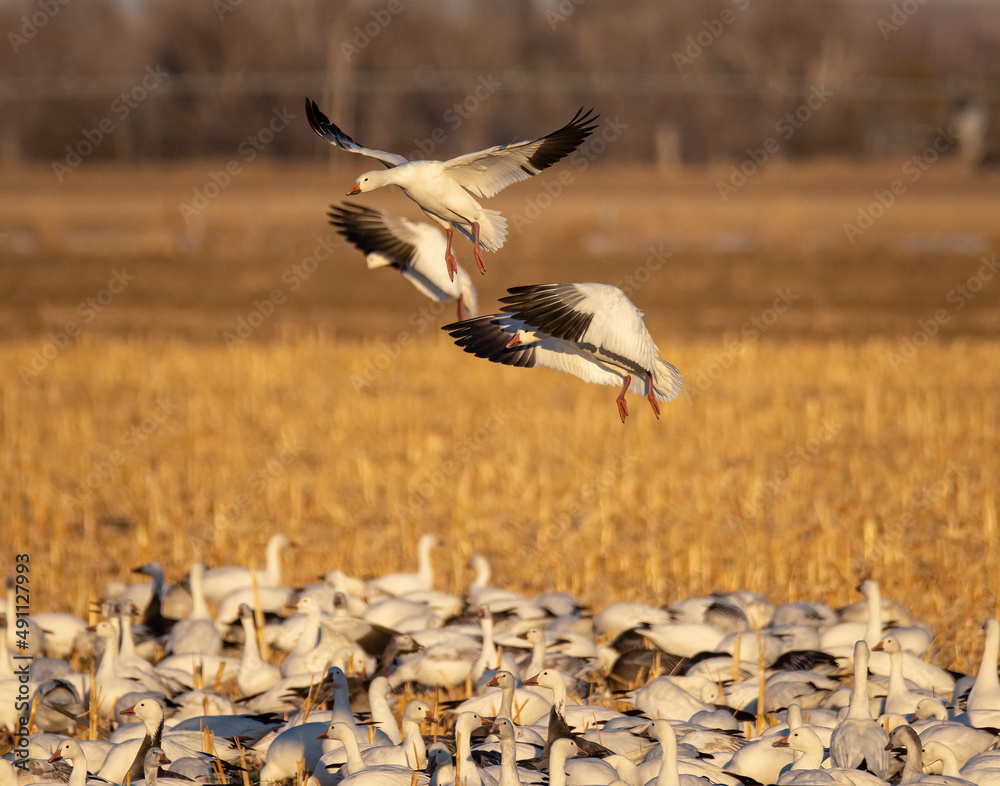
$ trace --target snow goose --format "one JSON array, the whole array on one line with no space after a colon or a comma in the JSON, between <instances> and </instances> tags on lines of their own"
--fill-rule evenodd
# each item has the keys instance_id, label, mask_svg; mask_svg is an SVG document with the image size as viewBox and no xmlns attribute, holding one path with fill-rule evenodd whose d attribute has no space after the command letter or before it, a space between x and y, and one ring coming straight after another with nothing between
<instances>
[{"instance_id":1,"label":"snow goose","mask_svg":"<svg viewBox=\"0 0 1000 786\"><path fill-rule=\"evenodd\" d=\"M366 593L369 600L402 595L415 590L433 590L433 565L431 559L431 551L440 543L435 535L427 533L420 537L417 546L418 569L416 573L402 573L390 574L373 579L366 583Z\"/></svg>"},{"instance_id":2,"label":"snow goose","mask_svg":"<svg viewBox=\"0 0 1000 786\"><path fill-rule=\"evenodd\" d=\"M973 686L969 693L966 703L966 711L970 713L985 710L1000 710L1000 679L998 675L997 662L1000 655L1000 622L994 618L988 618L983 626L985 637L984 645L980 663Z\"/></svg>"},{"instance_id":3,"label":"snow goose","mask_svg":"<svg viewBox=\"0 0 1000 786\"><path fill-rule=\"evenodd\" d=\"M335 723L321 736L342 742L344 747L342 752L338 751L322 757L315 770L314 775L322 786L330 784L362 784L380 786L410 786L414 784L429 784L429 777L406 765L368 761L366 757L373 759L379 750L379 746L372 746L361 751L357 740L349 727L341 723ZM339 772L331 777L334 770Z\"/></svg>"},{"instance_id":4,"label":"snow goose","mask_svg":"<svg viewBox=\"0 0 1000 786\"><path fill-rule=\"evenodd\" d=\"M884 651L889 656L890 666L889 680L884 707L884 714L897 714L911 719L920 701L931 696L911 690L905 678L903 658L903 651L897 639L891 635L886 637L873 647L874 651Z\"/></svg>"},{"instance_id":5,"label":"snow goose","mask_svg":"<svg viewBox=\"0 0 1000 786\"><path fill-rule=\"evenodd\" d=\"M624 601L613 603L601 610L594 618L595 629L598 634L614 639L622 634L643 624L651 625L671 622L671 616L669 612L662 608L645 604Z\"/></svg>"},{"instance_id":6,"label":"snow goose","mask_svg":"<svg viewBox=\"0 0 1000 786\"><path fill-rule=\"evenodd\" d=\"M587 382L623 386L616 400L623 424L628 414L625 392L644 394L658 419L660 414L659 401L672 401L681 393L682 377L673 365L657 357L658 350L642 319L643 314L620 289L612 285L593 283L567 283L512 287L500 302L507 306L504 312L450 324L443 327L467 353L501 364L529 368L539 365L571 373Z\"/></svg>"},{"instance_id":7,"label":"snow goose","mask_svg":"<svg viewBox=\"0 0 1000 786\"><path fill-rule=\"evenodd\" d=\"M581 110L562 128L538 139L497 146L444 161L409 161L403 156L363 147L330 122L314 102L306 99L306 113L311 127L321 137L343 150L379 160L388 169L364 172L348 192L349 196L374 190L389 185L396 185L432 219L446 230L445 259L450 277L455 275L456 263L450 246L455 228L473 242L476 261L481 272L485 272L480 247L493 252L503 246L507 223L498 211L483 209L474 197L489 198L510 185L539 173L573 152L595 129L597 116Z\"/></svg>"},{"instance_id":8,"label":"snow goose","mask_svg":"<svg viewBox=\"0 0 1000 786\"><path fill-rule=\"evenodd\" d=\"M216 603L229 593L235 590L251 587L255 576L258 587L278 587L282 584L281 577L281 552L292 545L284 534L278 533L271 536L266 546L265 569L252 572L250 568L239 566L226 566L205 571L201 580L201 590L206 601Z\"/></svg>"},{"instance_id":9,"label":"snow goose","mask_svg":"<svg viewBox=\"0 0 1000 786\"><path fill-rule=\"evenodd\" d=\"M676 733L670 722L664 719L656 719L649 724L648 734L660 744L660 760L656 776L648 782L648 786L702 786L707 782L728 784L739 783L737 779L727 775L717 768L707 768L686 759L683 768L678 757L678 746ZM647 761L653 760L647 757ZM657 752L653 751L650 756Z\"/></svg>"},{"instance_id":10,"label":"snow goose","mask_svg":"<svg viewBox=\"0 0 1000 786\"><path fill-rule=\"evenodd\" d=\"M524 686L536 685L550 690L553 695L552 705L547 714L548 729L546 743L543 755L547 755L552 742L560 736L582 735L589 728L622 716L622 713L598 705L579 705L567 706L567 693L564 674L552 669L545 669L533 678L522 682ZM590 742L578 737L573 738L588 754L596 750ZM542 723L546 716L544 715L535 719L534 726Z\"/></svg>"},{"instance_id":11,"label":"snow goose","mask_svg":"<svg viewBox=\"0 0 1000 786\"><path fill-rule=\"evenodd\" d=\"M408 767L413 770L422 769L425 763L426 753L425 743L421 734L421 724L425 722L433 723L437 722L428 704L418 699L407 703L402 715L401 724L403 739L399 744L371 745L361 751L361 758L368 765L390 764ZM329 730L320 735L320 739L334 738L341 739L332 735ZM325 766L338 759L328 759L325 755L320 763ZM339 728L350 731L348 727L344 724Z\"/></svg>"},{"instance_id":12,"label":"snow goose","mask_svg":"<svg viewBox=\"0 0 1000 786\"><path fill-rule=\"evenodd\" d=\"M867 688L868 678L868 647L863 640L858 640L854 650L854 683L847 715L832 732L830 744L830 757L832 765L839 768L858 769L863 767L878 777L884 778L888 773L889 758L887 750L888 736L884 729L872 718Z\"/></svg>"},{"instance_id":13,"label":"snow goose","mask_svg":"<svg viewBox=\"0 0 1000 786\"><path fill-rule=\"evenodd\" d=\"M300 760L304 763L305 769L311 771L316 770L319 759L328 753L342 750L342 744L331 738L321 739L321 735L325 733L335 724L342 724L354 732L357 742L369 743L368 729L357 725L350 704L350 692L346 676L342 670L332 666L328 671L324 680L324 688L328 687L332 693L332 708L325 721L312 721L289 725L268 741L264 765L260 772L261 783L272 783L295 777ZM381 730L374 732L376 742L380 744L390 743L389 739ZM311 717L318 717L316 712Z\"/></svg>"},{"instance_id":14,"label":"snow goose","mask_svg":"<svg viewBox=\"0 0 1000 786\"><path fill-rule=\"evenodd\" d=\"M150 690L145 681L141 681L142 675L136 673L120 674L117 661L119 649L118 633L110 622L103 620L96 625L94 630L103 645L103 650L96 668L91 692L98 695L98 714L105 715L112 709L119 698L131 692Z\"/></svg>"},{"instance_id":15,"label":"snow goose","mask_svg":"<svg viewBox=\"0 0 1000 786\"><path fill-rule=\"evenodd\" d=\"M46 732L61 733L71 737L75 732L77 724L86 716L86 709L83 704L81 693L71 681L60 678L51 678L39 683L34 692L35 706L34 722L39 729Z\"/></svg>"},{"instance_id":16,"label":"snow goose","mask_svg":"<svg viewBox=\"0 0 1000 786\"><path fill-rule=\"evenodd\" d=\"M100 776L119 784L127 777L131 780L138 780L143 777L143 770L146 754L151 749L161 747L164 724L163 710L159 703L152 699L144 699L134 705L120 711L121 715L134 716L144 723L145 733L137 747L133 745L119 744L106 759L100 771Z\"/></svg>"},{"instance_id":17,"label":"snow goose","mask_svg":"<svg viewBox=\"0 0 1000 786\"><path fill-rule=\"evenodd\" d=\"M177 622L171 630L165 648L166 653L181 654L191 653L211 655L218 655L222 648L221 638L210 615L202 589L202 581L205 569L205 565L199 561L191 565L189 581L192 599L192 609L188 618Z\"/></svg>"},{"instance_id":18,"label":"snow goose","mask_svg":"<svg viewBox=\"0 0 1000 786\"><path fill-rule=\"evenodd\" d=\"M152 581L146 602L141 604L132 599L136 606L144 608L139 623L153 636L162 636L168 633L170 629L177 620L164 616L164 605L166 600L163 567L159 562L151 561L133 569L132 572L151 577Z\"/></svg>"},{"instance_id":19,"label":"snow goose","mask_svg":"<svg viewBox=\"0 0 1000 786\"><path fill-rule=\"evenodd\" d=\"M949 747L941 742L933 741L923 743L921 751L924 772L940 773L938 778L931 778L929 782L946 786L989 786L993 782L1000 782L1000 779L993 781L983 777L984 772L977 772L975 781L965 779L965 774L959 768L957 759ZM925 779L921 778L917 783L923 783ZM1000 771L995 771L999 776Z\"/></svg>"},{"instance_id":20,"label":"snow goose","mask_svg":"<svg viewBox=\"0 0 1000 786\"><path fill-rule=\"evenodd\" d=\"M789 748L798 754L792 765L784 770L777 780L778 786L809 786L837 782L831 773L821 768L825 756L822 741L810 730L804 727L792 731L787 735L776 740L771 744L776 748Z\"/></svg>"},{"instance_id":21,"label":"snow goose","mask_svg":"<svg viewBox=\"0 0 1000 786\"><path fill-rule=\"evenodd\" d=\"M471 744L471 733L483 727L486 723L479 714L472 712L463 712L458 715L454 728L454 732L456 749L455 762L457 778L455 782L465 784L465 786L493 786L493 780L483 775L480 771L472 755Z\"/></svg>"},{"instance_id":22,"label":"snow goose","mask_svg":"<svg viewBox=\"0 0 1000 786\"><path fill-rule=\"evenodd\" d=\"M442 262L445 251L445 239L435 227L346 202L347 207L332 206L329 213L330 221L346 239L366 255L368 269L390 266L403 275L420 293L439 303L453 297L457 302L458 320L478 316L476 291L469 275L461 266L456 265L456 276L449 276L447 268Z\"/></svg>"},{"instance_id":23,"label":"snow goose","mask_svg":"<svg viewBox=\"0 0 1000 786\"><path fill-rule=\"evenodd\" d=\"M143 762L143 777L145 786L156 786L157 780L161 766L171 764L171 760L167 757L164 751L158 747L152 747L146 753Z\"/></svg>"},{"instance_id":24,"label":"snow goose","mask_svg":"<svg viewBox=\"0 0 1000 786\"><path fill-rule=\"evenodd\" d=\"M236 684L243 696L255 695L270 689L281 677L281 672L278 667L264 661L261 656L258 644L257 634L253 612L248 605L242 604L240 608L240 620L244 634L244 647L236 677Z\"/></svg>"},{"instance_id":25,"label":"snow goose","mask_svg":"<svg viewBox=\"0 0 1000 786\"><path fill-rule=\"evenodd\" d=\"M63 740L52 754L48 761L53 762L63 759L69 761L72 767L67 786L86 786L91 781L88 777L86 754L80 744L73 738Z\"/></svg>"}]
</instances>

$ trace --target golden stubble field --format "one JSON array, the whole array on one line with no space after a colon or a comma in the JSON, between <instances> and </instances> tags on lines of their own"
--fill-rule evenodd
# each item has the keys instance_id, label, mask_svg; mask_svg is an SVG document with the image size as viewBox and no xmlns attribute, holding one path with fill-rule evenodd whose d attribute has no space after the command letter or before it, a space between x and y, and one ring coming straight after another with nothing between
<instances>
[{"instance_id":1,"label":"golden stubble field","mask_svg":"<svg viewBox=\"0 0 1000 786\"><path fill-rule=\"evenodd\" d=\"M324 215L355 170L264 165L247 169L187 224L178 209L225 162L119 169L87 164L60 185L44 167L6 172L0 186L0 279L7 294L0 312L0 463L9 570L16 552L31 553L35 607L81 613L102 585L150 558L164 562L169 579L180 578L191 561L260 563L266 537L281 529L300 544L285 561L290 581L304 584L331 567L362 575L405 568L423 531L443 535L438 584L459 592L470 578L464 563L476 551L491 557L497 583L530 592L563 589L598 607L620 598L662 603L713 590L754 589L777 601L814 598L838 605L858 599L853 586L868 576L935 628L934 661L968 671L978 660L983 618L997 614L998 355L995 256L996 180L944 162L916 182L852 246L841 228L899 174L898 162L867 168L830 163L794 168L776 161L725 202L714 185L727 168L651 173L636 168L580 170L558 196L542 178L510 189L495 202L518 227L478 281L483 313L511 285L552 280L624 282L667 359L682 369L688 388L657 422L639 397L625 426L616 419L614 392L555 372L499 368L459 352L437 328L453 318L385 270L376 275L326 227ZM416 216L407 199L372 194L365 204Z\"/></svg>"}]
</instances>

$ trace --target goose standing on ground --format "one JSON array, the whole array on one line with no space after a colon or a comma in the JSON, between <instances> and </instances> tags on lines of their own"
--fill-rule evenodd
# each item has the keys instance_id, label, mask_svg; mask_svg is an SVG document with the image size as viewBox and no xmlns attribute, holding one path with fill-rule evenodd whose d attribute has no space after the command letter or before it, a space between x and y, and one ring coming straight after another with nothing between
<instances>
[{"instance_id":1,"label":"goose standing on ground","mask_svg":"<svg viewBox=\"0 0 1000 786\"><path fill-rule=\"evenodd\" d=\"M416 573L399 573L386 575L373 579L366 584L366 592L370 603L380 598L398 596L415 591L428 591L433 589L433 567L431 559L431 550L438 545L438 538L432 534L424 534L419 540L417 545L418 569Z\"/></svg>"},{"instance_id":2,"label":"goose standing on ground","mask_svg":"<svg viewBox=\"0 0 1000 786\"><path fill-rule=\"evenodd\" d=\"M165 649L167 653L179 654L190 653L209 655L218 655L222 648L221 638L210 615L202 589L202 581L205 569L205 565L199 561L191 565L189 580L192 600L192 608L188 618L177 622L171 630Z\"/></svg>"},{"instance_id":3,"label":"goose standing on ground","mask_svg":"<svg viewBox=\"0 0 1000 786\"><path fill-rule=\"evenodd\" d=\"M1000 655L1000 623L994 618L988 618L983 626L985 640L980 665L972 688L968 696L966 704L967 712L971 713L987 710L1000 710L1000 679L998 675L997 662Z\"/></svg>"},{"instance_id":4,"label":"goose standing on ground","mask_svg":"<svg viewBox=\"0 0 1000 786\"><path fill-rule=\"evenodd\" d=\"M456 277L450 277L442 259L445 248L445 241L439 230L425 223L410 221L404 218L346 202L347 207L332 206L329 213L330 221L346 239L365 254L369 270L389 265L397 270L420 292L432 300L441 302L453 297L457 302L458 320L464 320L478 315L476 291L468 274L461 266L456 265Z\"/></svg>"},{"instance_id":5,"label":"goose standing on ground","mask_svg":"<svg viewBox=\"0 0 1000 786\"><path fill-rule=\"evenodd\" d=\"M236 684L243 696L250 696L262 693L275 685L281 677L281 671L278 667L263 660L259 649L256 628L252 609L243 603L240 607L240 620L244 633L244 647L236 677Z\"/></svg>"},{"instance_id":6,"label":"goose standing on ground","mask_svg":"<svg viewBox=\"0 0 1000 786\"><path fill-rule=\"evenodd\" d=\"M472 195L482 198L490 197L512 184L537 174L573 152L595 129L597 116L581 109L569 123L551 134L534 140L500 145L444 161L409 161L403 156L363 147L330 122L313 101L306 99L306 112L311 127L321 137L343 150L377 159L388 168L383 171L371 171L361 174L347 195L371 191L389 185L397 185L431 218L446 230L445 258L449 274L453 278L457 268L451 245L455 228L473 242L476 261L481 272L485 272L480 247L494 252L504 244L507 223L498 211L483 209Z\"/></svg>"},{"instance_id":7,"label":"goose standing on ground","mask_svg":"<svg viewBox=\"0 0 1000 786\"><path fill-rule=\"evenodd\" d=\"M832 733L830 743L830 757L832 765L839 768L861 769L863 765L868 771L880 778L885 778L888 773L889 759L887 748L889 742L887 732L872 718L868 689L868 647L862 639L855 643L854 658L854 683L847 715L836 727Z\"/></svg>"},{"instance_id":8,"label":"goose standing on ground","mask_svg":"<svg viewBox=\"0 0 1000 786\"><path fill-rule=\"evenodd\" d=\"M254 579L250 568L239 566L226 566L205 571L202 580L202 590L204 598L209 602L217 603L227 594L234 590L251 587ZM292 544L284 534L278 533L269 538L266 548L265 570L257 570L255 578L259 587L277 587L281 585L281 552Z\"/></svg>"},{"instance_id":9,"label":"goose standing on ground","mask_svg":"<svg viewBox=\"0 0 1000 786\"><path fill-rule=\"evenodd\" d=\"M504 312L443 326L465 351L496 363L529 368L539 365L570 373L588 382L622 386L616 401L623 424L628 414L625 392L644 394L658 420L660 413L659 401L672 401L681 393L682 377L674 366L658 357L658 349L643 322L643 314L620 289L612 285L592 283L568 283L512 287L500 302L508 306Z\"/></svg>"}]
</instances>

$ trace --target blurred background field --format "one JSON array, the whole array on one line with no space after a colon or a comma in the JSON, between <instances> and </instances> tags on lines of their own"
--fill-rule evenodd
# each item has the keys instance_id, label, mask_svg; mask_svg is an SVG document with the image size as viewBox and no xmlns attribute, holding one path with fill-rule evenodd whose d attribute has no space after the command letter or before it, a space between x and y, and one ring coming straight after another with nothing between
<instances>
[{"instance_id":1,"label":"blurred background field","mask_svg":"<svg viewBox=\"0 0 1000 786\"><path fill-rule=\"evenodd\" d=\"M637 3L629 16L601 3L404 4L384 22L385 4L291 2L277 15L269 2L149 2L67 4L25 38L36 3L5 5L0 21L26 41L0 53L0 97L6 112L0 139L0 496L9 551L32 554L33 608L84 611L99 587L149 559L162 560L172 581L193 561L259 563L267 536L283 530L300 544L285 564L293 582L305 583L331 567L362 575L406 568L422 532L445 536L439 584L458 592L471 578L464 563L476 551L491 557L499 584L532 591L568 590L597 607L621 598L663 603L712 590L759 590L775 600L855 601L855 585L867 576L935 628L934 661L968 671L979 657L982 619L999 612L997 520L1000 176L994 168L997 22L990 3L925 3L891 30L892 3ZM583 103L602 113L601 131L580 154L489 201L509 218L509 241L476 278L481 312L488 313L509 286L547 281L600 281L622 285L640 308L663 356L683 372L687 390L657 421L638 398L624 427L617 419L613 391L553 372L499 368L459 352L439 329L455 312L424 299L390 270L370 272L324 217L369 162L333 151L310 131L301 108L307 94L364 144L437 158L554 130ZM356 201L415 219L419 212L403 194L386 190ZM689 64L676 58L705 31L712 39ZM472 35L488 17L496 34L487 47ZM790 111L800 122L787 140L777 125ZM473 270L469 243L458 241L459 262ZM814 88L835 96L810 109ZM77 32L101 21L89 45ZM781 149L761 158L770 137Z\"/></svg>"}]
</instances>

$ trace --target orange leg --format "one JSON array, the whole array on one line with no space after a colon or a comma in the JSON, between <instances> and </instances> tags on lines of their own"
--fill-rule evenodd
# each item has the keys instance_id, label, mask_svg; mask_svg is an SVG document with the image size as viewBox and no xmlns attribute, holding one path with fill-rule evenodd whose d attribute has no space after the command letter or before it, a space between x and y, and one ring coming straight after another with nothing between
<instances>
[{"instance_id":1,"label":"orange leg","mask_svg":"<svg viewBox=\"0 0 1000 786\"><path fill-rule=\"evenodd\" d=\"M628 414L628 407L625 398L625 394L630 385L631 379L631 375L626 375L622 389L616 400L620 417L623 423L624 423Z\"/></svg>"},{"instance_id":2,"label":"orange leg","mask_svg":"<svg viewBox=\"0 0 1000 786\"><path fill-rule=\"evenodd\" d=\"M655 397L652 375L647 372L648 389L647 398L658 421L660 417L660 409Z\"/></svg>"},{"instance_id":3,"label":"orange leg","mask_svg":"<svg viewBox=\"0 0 1000 786\"><path fill-rule=\"evenodd\" d=\"M473 232L474 236L473 240L474 244L474 255L479 269L482 274L485 274L485 268L480 249L480 226L478 222L472 222Z\"/></svg>"},{"instance_id":4,"label":"orange leg","mask_svg":"<svg viewBox=\"0 0 1000 786\"><path fill-rule=\"evenodd\" d=\"M464 295L460 294L457 300L457 312L459 321L463 321L468 319L470 315L464 303Z\"/></svg>"},{"instance_id":5,"label":"orange leg","mask_svg":"<svg viewBox=\"0 0 1000 786\"><path fill-rule=\"evenodd\" d=\"M449 225L446 231L446 246L445 259L447 266L450 280L454 281L454 277L457 271L457 267L456 260L451 248L454 229Z\"/></svg>"}]
</instances>

